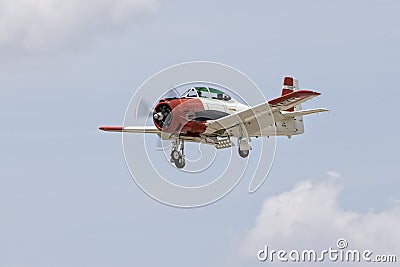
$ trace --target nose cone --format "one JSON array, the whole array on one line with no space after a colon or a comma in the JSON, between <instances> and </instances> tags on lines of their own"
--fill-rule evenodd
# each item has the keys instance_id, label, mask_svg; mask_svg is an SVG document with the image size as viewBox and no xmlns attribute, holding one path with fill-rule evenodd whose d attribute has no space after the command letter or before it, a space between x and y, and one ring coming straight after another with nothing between
<instances>
[{"instance_id":1,"label":"nose cone","mask_svg":"<svg viewBox=\"0 0 400 267\"><path fill-rule=\"evenodd\" d=\"M156 121L157 120L162 120L163 118L163 114L160 112L156 113L153 115L153 117Z\"/></svg>"}]
</instances>

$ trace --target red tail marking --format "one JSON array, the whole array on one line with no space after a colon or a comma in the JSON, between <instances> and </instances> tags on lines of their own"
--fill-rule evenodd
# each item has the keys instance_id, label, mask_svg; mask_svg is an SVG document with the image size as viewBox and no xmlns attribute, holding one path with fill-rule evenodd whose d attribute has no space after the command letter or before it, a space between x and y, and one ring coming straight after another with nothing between
<instances>
[{"instance_id":1,"label":"red tail marking","mask_svg":"<svg viewBox=\"0 0 400 267\"><path fill-rule=\"evenodd\" d=\"M293 91L294 90L290 89L283 88L282 91L282 96L286 95L293 92Z\"/></svg>"},{"instance_id":2,"label":"red tail marking","mask_svg":"<svg viewBox=\"0 0 400 267\"><path fill-rule=\"evenodd\" d=\"M283 85L286 86L293 86L294 83L293 78L294 77L291 77L287 76L289 77L284 77L284 81Z\"/></svg>"}]
</instances>

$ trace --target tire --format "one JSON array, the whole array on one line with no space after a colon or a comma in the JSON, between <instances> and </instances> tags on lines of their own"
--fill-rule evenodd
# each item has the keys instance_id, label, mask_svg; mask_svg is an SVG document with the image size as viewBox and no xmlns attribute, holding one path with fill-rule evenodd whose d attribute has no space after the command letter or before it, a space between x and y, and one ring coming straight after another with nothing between
<instances>
[{"instance_id":1,"label":"tire","mask_svg":"<svg viewBox=\"0 0 400 267\"><path fill-rule=\"evenodd\" d=\"M171 154L172 159L175 161L176 161L180 158L180 154L179 151L175 150L173 150Z\"/></svg>"},{"instance_id":2,"label":"tire","mask_svg":"<svg viewBox=\"0 0 400 267\"><path fill-rule=\"evenodd\" d=\"M178 169L182 169L185 165L185 159L182 157L178 157L180 158L175 161L175 165Z\"/></svg>"},{"instance_id":3,"label":"tire","mask_svg":"<svg viewBox=\"0 0 400 267\"><path fill-rule=\"evenodd\" d=\"M240 150L240 147L238 150L239 155L243 158L244 158L248 157L249 153L249 150Z\"/></svg>"}]
</instances>

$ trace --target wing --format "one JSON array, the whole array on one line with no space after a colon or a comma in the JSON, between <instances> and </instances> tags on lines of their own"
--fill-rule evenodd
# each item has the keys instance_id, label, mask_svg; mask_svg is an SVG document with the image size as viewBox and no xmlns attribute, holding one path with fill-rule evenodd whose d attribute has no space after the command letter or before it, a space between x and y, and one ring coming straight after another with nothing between
<instances>
[{"instance_id":1,"label":"wing","mask_svg":"<svg viewBox=\"0 0 400 267\"><path fill-rule=\"evenodd\" d=\"M300 91L295 91L272 100L268 101L268 103L270 106L272 111L276 111L287 110L300 104L315 97L320 95L320 93L312 91L306 90L298 90Z\"/></svg>"},{"instance_id":2,"label":"wing","mask_svg":"<svg viewBox=\"0 0 400 267\"><path fill-rule=\"evenodd\" d=\"M161 132L154 126L102 126L98 128L103 131L114 132L120 132L139 133L149 133L158 134Z\"/></svg>"},{"instance_id":3,"label":"wing","mask_svg":"<svg viewBox=\"0 0 400 267\"><path fill-rule=\"evenodd\" d=\"M307 90L299 90L277 98L250 108L207 123L206 134L211 134L221 130L232 128L240 124L244 125L249 133L255 132L261 128L268 127L274 122L283 120L289 118L293 115L297 116L326 111L325 109L319 109L306 111L305 109L301 115L299 112L285 112L285 111L306 101L320 95L320 93ZM298 113L300 114L293 114Z\"/></svg>"},{"instance_id":4,"label":"wing","mask_svg":"<svg viewBox=\"0 0 400 267\"><path fill-rule=\"evenodd\" d=\"M268 103L264 103L245 110L229 115L216 120L211 121L206 124L207 128L206 129L205 134L212 134L218 131L232 128L240 124L246 125L257 123L257 118L262 117L259 121L262 121L269 124L273 122L271 111ZM266 113L269 111L269 114Z\"/></svg>"}]
</instances>

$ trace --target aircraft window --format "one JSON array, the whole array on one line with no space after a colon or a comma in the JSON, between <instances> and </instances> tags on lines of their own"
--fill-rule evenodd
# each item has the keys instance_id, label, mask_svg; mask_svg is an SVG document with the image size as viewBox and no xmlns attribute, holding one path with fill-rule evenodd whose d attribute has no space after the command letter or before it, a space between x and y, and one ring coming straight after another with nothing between
<instances>
[{"instance_id":1,"label":"aircraft window","mask_svg":"<svg viewBox=\"0 0 400 267\"><path fill-rule=\"evenodd\" d=\"M188 97L198 97L197 91L193 88L191 88L188 93L187 96Z\"/></svg>"},{"instance_id":2,"label":"aircraft window","mask_svg":"<svg viewBox=\"0 0 400 267\"><path fill-rule=\"evenodd\" d=\"M195 88L197 91L199 97L206 98L210 98L210 94L209 91L207 87L195 87Z\"/></svg>"},{"instance_id":3,"label":"aircraft window","mask_svg":"<svg viewBox=\"0 0 400 267\"><path fill-rule=\"evenodd\" d=\"M217 89L205 87L193 87L189 89L181 96L186 97L197 97L208 98L226 101L230 101L232 98L227 94Z\"/></svg>"},{"instance_id":4,"label":"aircraft window","mask_svg":"<svg viewBox=\"0 0 400 267\"><path fill-rule=\"evenodd\" d=\"M189 92L190 91L192 90L190 89L186 90L181 96L182 97L188 96L187 95Z\"/></svg>"},{"instance_id":5,"label":"aircraft window","mask_svg":"<svg viewBox=\"0 0 400 267\"><path fill-rule=\"evenodd\" d=\"M227 101L231 100L231 97L227 94L223 92L216 89L210 88L209 88L212 100L213 99L215 99Z\"/></svg>"}]
</instances>

